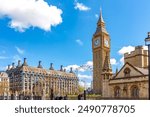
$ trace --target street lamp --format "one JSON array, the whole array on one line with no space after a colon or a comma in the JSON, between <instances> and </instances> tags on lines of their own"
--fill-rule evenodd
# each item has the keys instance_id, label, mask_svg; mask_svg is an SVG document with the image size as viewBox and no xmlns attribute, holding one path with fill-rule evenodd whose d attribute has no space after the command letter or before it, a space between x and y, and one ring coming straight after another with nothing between
<instances>
[{"instance_id":1,"label":"street lamp","mask_svg":"<svg viewBox=\"0 0 150 117\"><path fill-rule=\"evenodd\" d=\"M149 89L148 87L149 98L148 98L150 101L150 32L148 32L148 36L149 37L145 38L145 45L148 46L148 66L149 74L148 85Z\"/></svg>"}]
</instances>

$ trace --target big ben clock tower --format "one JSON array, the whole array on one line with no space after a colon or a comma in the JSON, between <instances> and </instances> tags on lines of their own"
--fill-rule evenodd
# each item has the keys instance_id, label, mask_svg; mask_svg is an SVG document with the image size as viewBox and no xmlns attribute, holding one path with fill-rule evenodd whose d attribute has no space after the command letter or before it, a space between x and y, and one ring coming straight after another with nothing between
<instances>
[{"instance_id":1,"label":"big ben clock tower","mask_svg":"<svg viewBox=\"0 0 150 117\"><path fill-rule=\"evenodd\" d=\"M105 23L102 16L102 12L100 10L100 17L97 23L97 28L95 34L93 35L92 42L93 59L93 87L94 93L98 94L102 94L102 90L103 86L102 87L103 82L102 75L104 63L106 57L106 55L108 59L110 56L110 38L108 32L107 32L105 27Z\"/></svg>"}]
</instances>

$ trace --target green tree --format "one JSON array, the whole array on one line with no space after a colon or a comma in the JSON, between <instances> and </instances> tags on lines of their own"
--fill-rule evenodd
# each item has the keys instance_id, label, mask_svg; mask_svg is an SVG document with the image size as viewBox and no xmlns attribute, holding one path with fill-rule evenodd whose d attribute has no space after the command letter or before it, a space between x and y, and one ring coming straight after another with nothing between
<instances>
[{"instance_id":1,"label":"green tree","mask_svg":"<svg viewBox=\"0 0 150 117\"><path fill-rule=\"evenodd\" d=\"M79 88L79 93L83 93L84 91L84 87L80 85L78 86Z\"/></svg>"}]
</instances>

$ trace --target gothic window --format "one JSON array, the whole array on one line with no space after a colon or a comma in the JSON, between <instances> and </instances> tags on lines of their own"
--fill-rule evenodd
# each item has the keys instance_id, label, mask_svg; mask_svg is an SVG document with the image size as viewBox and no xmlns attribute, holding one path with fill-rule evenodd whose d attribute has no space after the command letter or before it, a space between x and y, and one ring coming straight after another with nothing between
<instances>
[{"instance_id":1,"label":"gothic window","mask_svg":"<svg viewBox=\"0 0 150 117\"><path fill-rule=\"evenodd\" d=\"M136 86L132 86L131 91L131 97L134 98L138 98L139 96L139 88Z\"/></svg>"},{"instance_id":2,"label":"gothic window","mask_svg":"<svg viewBox=\"0 0 150 117\"><path fill-rule=\"evenodd\" d=\"M131 76L130 75L131 70L129 68L125 68L124 72L124 76L127 77Z\"/></svg>"},{"instance_id":3,"label":"gothic window","mask_svg":"<svg viewBox=\"0 0 150 117\"><path fill-rule=\"evenodd\" d=\"M114 97L120 97L121 93L121 91L120 87L116 86L118 87L115 87L114 92Z\"/></svg>"}]
</instances>

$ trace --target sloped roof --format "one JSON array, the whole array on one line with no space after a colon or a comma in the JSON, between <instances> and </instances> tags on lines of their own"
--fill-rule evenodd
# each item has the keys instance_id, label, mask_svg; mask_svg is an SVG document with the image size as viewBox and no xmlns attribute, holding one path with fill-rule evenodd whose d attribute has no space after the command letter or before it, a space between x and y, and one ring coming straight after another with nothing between
<instances>
[{"instance_id":1,"label":"sloped roof","mask_svg":"<svg viewBox=\"0 0 150 117\"><path fill-rule=\"evenodd\" d=\"M104 71L112 71L111 64L110 63L110 59L108 54L107 53L104 61L103 70Z\"/></svg>"},{"instance_id":2,"label":"sloped roof","mask_svg":"<svg viewBox=\"0 0 150 117\"><path fill-rule=\"evenodd\" d=\"M26 66L22 66L22 70L28 72L32 72L46 74L47 73L45 69L38 68L34 67Z\"/></svg>"},{"instance_id":3,"label":"sloped roof","mask_svg":"<svg viewBox=\"0 0 150 117\"><path fill-rule=\"evenodd\" d=\"M148 69L141 68L137 67L133 66L145 75L148 75Z\"/></svg>"},{"instance_id":4,"label":"sloped roof","mask_svg":"<svg viewBox=\"0 0 150 117\"><path fill-rule=\"evenodd\" d=\"M112 79L118 78L117 77L122 70L128 65L136 71L138 71L136 72L142 75L148 75L148 69L141 68L134 66L131 64L127 62L124 64L124 65L115 76L114 75Z\"/></svg>"},{"instance_id":5,"label":"sloped roof","mask_svg":"<svg viewBox=\"0 0 150 117\"><path fill-rule=\"evenodd\" d=\"M102 9L100 12L100 16L98 21L97 24L97 28L95 34L96 35L100 33L101 32L108 34L108 33L105 27L105 23L102 15Z\"/></svg>"},{"instance_id":6,"label":"sloped roof","mask_svg":"<svg viewBox=\"0 0 150 117\"><path fill-rule=\"evenodd\" d=\"M0 72L0 77L8 77L8 74L5 72Z\"/></svg>"},{"instance_id":7,"label":"sloped roof","mask_svg":"<svg viewBox=\"0 0 150 117\"><path fill-rule=\"evenodd\" d=\"M47 70L47 73L51 75L58 75L64 77L72 77L70 78L74 77L78 77L73 73L68 73L63 71L51 70Z\"/></svg>"},{"instance_id":8,"label":"sloped roof","mask_svg":"<svg viewBox=\"0 0 150 117\"><path fill-rule=\"evenodd\" d=\"M108 33L105 27L102 27L98 26L95 33L96 34L100 33L98 32L103 32L107 34L108 34Z\"/></svg>"},{"instance_id":9,"label":"sloped roof","mask_svg":"<svg viewBox=\"0 0 150 117\"><path fill-rule=\"evenodd\" d=\"M22 68L20 68L24 71L29 72L39 73L44 74L48 74L54 76L58 76L70 78L76 78L77 77L75 73L70 73L62 71L56 70L49 70L41 68L34 67L28 66L22 66Z\"/></svg>"}]
</instances>

